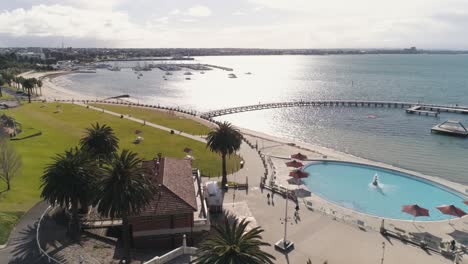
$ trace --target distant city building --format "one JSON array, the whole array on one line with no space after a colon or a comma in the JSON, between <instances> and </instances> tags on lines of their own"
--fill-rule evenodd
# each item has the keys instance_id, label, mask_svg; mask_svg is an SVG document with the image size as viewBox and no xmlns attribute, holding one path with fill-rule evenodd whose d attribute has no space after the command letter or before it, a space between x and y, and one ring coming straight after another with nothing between
<instances>
[{"instance_id":1,"label":"distant city building","mask_svg":"<svg viewBox=\"0 0 468 264\"><path fill-rule=\"evenodd\" d=\"M20 60L31 60L31 59L40 61L44 61L46 58L45 54L43 52L39 52L27 51L25 52L17 52L16 55L17 59Z\"/></svg>"}]
</instances>

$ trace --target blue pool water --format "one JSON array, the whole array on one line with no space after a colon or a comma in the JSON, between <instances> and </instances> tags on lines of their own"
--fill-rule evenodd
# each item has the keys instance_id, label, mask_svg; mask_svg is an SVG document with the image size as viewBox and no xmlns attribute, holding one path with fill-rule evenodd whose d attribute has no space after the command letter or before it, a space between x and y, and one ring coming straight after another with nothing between
<instances>
[{"instance_id":1,"label":"blue pool water","mask_svg":"<svg viewBox=\"0 0 468 264\"><path fill-rule=\"evenodd\" d=\"M452 204L464 210L468 208L463 203L463 195L450 190L442 186L414 176L409 175L387 169L366 165L342 162L318 162L307 165L304 170L310 173L309 177L302 180L309 189L309 190L327 200L347 208L360 212L376 216L395 219L412 220L414 216L401 212L402 205L413 204L417 204L422 207L429 209L430 217L419 217L415 220L422 221L432 221L449 219L450 217L439 212L435 207L444 204ZM375 187L371 183L376 172L378 176L379 188Z\"/></svg>"}]
</instances>

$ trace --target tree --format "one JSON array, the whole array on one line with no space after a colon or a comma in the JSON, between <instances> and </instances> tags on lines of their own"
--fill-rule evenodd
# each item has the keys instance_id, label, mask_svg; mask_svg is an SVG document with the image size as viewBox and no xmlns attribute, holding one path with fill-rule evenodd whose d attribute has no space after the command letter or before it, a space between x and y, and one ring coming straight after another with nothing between
<instances>
[{"instance_id":1,"label":"tree","mask_svg":"<svg viewBox=\"0 0 468 264\"><path fill-rule=\"evenodd\" d=\"M2 90L2 85L6 84L5 83L5 79L4 81L3 75L0 75L0 97L3 97Z\"/></svg>"},{"instance_id":2,"label":"tree","mask_svg":"<svg viewBox=\"0 0 468 264\"><path fill-rule=\"evenodd\" d=\"M37 80L37 86L38 86L40 90L40 94L42 97L42 89L43 83L41 79Z\"/></svg>"},{"instance_id":3,"label":"tree","mask_svg":"<svg viewBox=\"0 0 468 264\"><path fill-rule=\"evenodd\" d=\"M6 191L9 191L11 188L11 182L12 178L16 176L19 172L22 164L21 156L15 151L14 147L8 140L4 138L0 138L0 179L6 183L7 187Z\"/></svg>"},{"instance_id":4,"label":"tree","mask_svg":"<svg viewBox=\"0 0 468 264\"><path fill-rule=\"evenodd\" d=\"M26 79L25 79L22 84L23 86L27 91L28 98L28 102L31 103L31 96L32 90L34 87L34 79L30 78Z\"/></svg>"},{"instance_id":5,"label":"tree","mask_svg":"<svg viewBox=\"0 0 468 264\"><path fill-rule=\"evenodd\" d=\"M261 249L262 246L270 246L270 244L262 241L261 233L265 231L259 227L256 227L248 231L246 229L249 222L244 219L239 222L237 218L231 223L227 220L225 220L224 225L213 227L218 233L209 237L201 243L197 251L194 263L199 264L224 263L231 263L272 264L275 259L273 256Z\"/></svg>"},{"instance_id":6,"label":"tree","mask_svg":"<svg viewBox=\"0 0 468 264\"><path fill-rule=\"evenodd\" d=\"M97 210L100 214L108 216L112 218L121 218L123 227L122 234L124 249L124 258L129 264L130 256L130 237L128 217L131 214L139 214L149 203L153 198L156 191L155 186L143 175L142 161L137 154L124 149L121 154L114 153L108 163L104 164L102 177L99 182L98 187L99 198L96 200Z\"/></svg>"},{"instance_id":7,"label":"tree","mask_svg":"<svg viewBox=\"0 0 468 264\"><path fill-rule=\"evenodd\" d=\"M227 182L226 156L232 154L240 149L242 139L242 135L239 130L234 128L228 121L223 123L219 124L218 128L216 128L208 133L207 140L207 145L212 151L220 154L222 159L222 185L224 189Z\"/></svg>"},{"instance_id":8,"label":"tree","mask_svg":"<svg viewBox=\"0 0 468 264\"><path fill-rule=\"evenodd\" d=\"M42 188L41 197L53 205L58 205L67 208L71 208L72 216L69 231L73 238L79 240L80 226L78 215L79 204L87 204L90 199L94 198L96 182L99 172L95 160L89 157L88 153L75 148L65 151L65 153L57 155L53 158L54 162L46 167L45 171L42 177Z\"/></svg>"},{"instance_id":9,"label":"tree","mask_svg":"<svg viewBox=\"0 0 468 264\"><path fill-rule=\"evenodd\" d=\"M98 164L101 164L101 159L107 159L112 156L112 154L116 152L118 148L118 139L115 135L113 129L105 124L101 126L99 123L91 124L91 128L86 128L85 136L80 140L80 144L82 148L87 151L92 155L98 160Z\"/></svg>"}]
</instances>

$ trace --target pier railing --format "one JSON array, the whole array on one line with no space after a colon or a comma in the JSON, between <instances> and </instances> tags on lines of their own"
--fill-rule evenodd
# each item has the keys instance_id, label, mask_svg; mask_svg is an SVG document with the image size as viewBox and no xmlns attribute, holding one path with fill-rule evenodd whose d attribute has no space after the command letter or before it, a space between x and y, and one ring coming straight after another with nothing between
<instances>
[{"instance_id":1,"label":"pier railing","mask_svg":"<svg viewBox=\"0 0 468 264\"><path fill-rule=\"evenodd\" d=\"M422 110L444 112L448 112L468 114L468 106L449 105L437 104L428 104L417 102L384 101L374 101L352 100L315 100L313 101L295 101L285 102L267 103L243 106L215 110L206 112L201 114L200 117L207 119L218 116L243 112L260 110L278 108L294 107L315 106L322 107L320 106L329 107L343 106L356 107L376 107L399 108L409 108L417 106Z\"/></svg>"}]
</instances>

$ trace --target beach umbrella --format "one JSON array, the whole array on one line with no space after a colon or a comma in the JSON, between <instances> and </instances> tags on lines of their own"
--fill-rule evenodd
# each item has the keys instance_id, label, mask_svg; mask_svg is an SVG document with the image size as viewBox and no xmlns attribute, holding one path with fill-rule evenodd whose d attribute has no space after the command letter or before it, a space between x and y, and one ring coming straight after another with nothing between
<instances>
[{"instance_id":1,"label":"beach umbrella","mask_svg":"<svg viewBox=\"0 0 468 264\"><path fill-rule=\"evenodd\" d=\"M186 153L191 153L192 151L192 149L191 148L185 147L183 151Z\"/></svg>"},{"instance_id":2,"label":"beach umbrella","mask_svg":"<svg viewBox=\"0 0 468 264\"><path fill-rule=\"evenodd\" d=\"M461 209L453 205L444 205L436 207L439 211L443 213L443 214L450 215L457 217L462 217L467 214Z\"/></svg>"},{"instance_id":3,"label":"beach umbrella","mask_svg":"<svg viewBox=\"0 0 468 264\"><path fill-rule=\"evenodd\" d=\"M406 205L402 206L402 212L404 212L414 216L414 217L425 216L429 216L429 210L421 207L416 204L411 204L413 205Z\"/></svg>"},{"instance_id":4,"label":"beach umbrella","mask_svg":"<svg viewBox=\"0 0 468 264\"><path fill-rule=\"evenodd\" d=\"M289 173L289 176L293 177L297 179L305 178L309 176L309 173L306 172L299 169L295 170L294 170Z\"/></svg>"},{"instance_id":5,"label":"beach umbrella","mask_svg":"<svg viewBox=\"0 0 468 264\"><path fill-rule=\"evenodd\" d=\"M286 167L291 167L298 168L303 167L303 164L302 163L295 160L291 161L284 163L288 166Z\"/></svg>"},{"instance_id":6,"label":"beach umbrella","mask_svg":"<svg viewBox=\"0 0 468 264\"><path fill-rule=\"evenodd\" d=\"M295 159L302 160L306 160L307 158L307 156L303 154L302 155L299 151L299 153L294 154L290 156L290 158Z\"/></svg>"}]
</instances>

